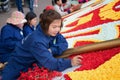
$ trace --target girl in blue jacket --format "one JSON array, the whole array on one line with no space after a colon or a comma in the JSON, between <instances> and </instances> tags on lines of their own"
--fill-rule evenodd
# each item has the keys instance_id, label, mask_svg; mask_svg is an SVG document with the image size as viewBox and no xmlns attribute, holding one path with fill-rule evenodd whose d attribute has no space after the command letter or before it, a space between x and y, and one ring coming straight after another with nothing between
<instances>
[{"instance_id":1,"label":"girl in blue jacket","mask_svg":"<svg viewBox=\"0 0 120 80\"><path fill-rule=\"evenodd\" d=\"M24 37L23 35L22 28L23 30L23 26L26 21L27 20L23 17L25 17L23 13L18 11L14 11L11 15L11 17L7 19L7 24L2 27L0 35L0 62L5 63L3 62L7 62L12 52L15 48L16 45L20 42L21 42Z\"/></svg>"},{"instance_id":2,"label":"girl in blue jacket","mask_svg":"<svg viewBox=\"0 0 120 80\"><path fill-rule=\"evenodd\" d=\"M36 28L37 19L37 15L33 12L28 12L26 15L25 19L28 21L24 24L23 31L25 37L33 32Z\"/></svg>"},{"instance_id":3,"label":"girl in blue jacket","mask_svg":"<svg viewBox=\"0 0 120 80\"><path fill-rule=\"evenodd\" d=\"M4 69L3 72L2 76L2 80L18 80L16 79L20 76L20 72L22 72L27 71L29 67L32 67L32 64L35 63L40 67L44 67L49 69L50 70L54 70L61 71L65 70L65 69L70 67L79 65L81 60L80 57L81 56L76 56L72 59L56 58L55 59L54 55L61 55L63 51L65 51L67 49L68 45L65 38L59 33L61 29L62 25L62 20L60 14L53 10L47 10L49 11L44 11L46 12L42 15L41 22L41 27L40 27L36 30L30 35L19 45L18 45L10 58L8 63ZM56 37L60 37L57 39L60 39L58 43L57 41Z\"/></svg>"}]
</instances>

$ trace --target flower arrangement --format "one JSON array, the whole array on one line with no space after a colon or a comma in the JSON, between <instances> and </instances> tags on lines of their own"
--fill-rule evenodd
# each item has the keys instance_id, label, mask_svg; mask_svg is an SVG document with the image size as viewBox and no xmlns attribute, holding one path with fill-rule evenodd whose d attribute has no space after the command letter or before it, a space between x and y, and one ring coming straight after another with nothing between
<instances>
[{"instance_id":1,"label":"flower arrangement","mask_svg":"<svg viewBox=\"0 0 120 80\"><path fill-rule=\"evenodd\" d=\"M120 37L120 32L119 34L120 28L120 15L119 17L120 11L120 7L119 7L120 2L119 0L116 0L112 1L104 1L103 4L101 4L93 7L92 6L90 10L86 10L89 8L89 7L70 16L63 19L63 24L64 24L62 29L61 32L66 38L69 44L69 48L73 48L76 43L82 41L90 41L97 42L109 40L113 39L118 38ZM87 11L87 14L86 12Z\"/></svg>"},{"instance_id":2,"label":"flower arrangement","mask_svg":"<svg viewBox=\"0 0 120 80\"><path fill-rule=\"evenodd\" d=\"M27 72L21 72L21 74L19 78L17 79L20 80L51 80L55 77L63 75L61 74L63 73L56 71L51 71L47 69L42 67L43 68L39 68L36 64L33 64L33 69L31 68L29 68Z\"/></svg>"},{"instance_id":3,"label":"flower arrangement","mask_svg":"<svg viewBox=\"0 0 120 80\"><path fill-rule=\"evenodd\" d=\"M90 70L78 71L72 72L66 73L68 74L63 76L67 79L64 80L120 80L120 65L119 67L120 63L119 65L120 61L120 53L119 53L114 56L108 61L107 61L103 64L98 67L98 68Z\"/></svg>"},{"instance_id":4,"label":"flower arrangement","mask_svg":"<svg viewBox=\"0 0 120 80\"><path fill-rule=\"evenodd\" d=\"M77 10L77 13L67 17L66 16L63 20L63 24L64 22L63 28L61 32L66 38L69 44L69 48L93 43L118 38L120 38L120 0L104 0L105 3L92 7L85 8L84 10L79 12ZM120 80L120 52L120 47L115 48L102 51L88 53L86 54L82 54L83 58L82 62L82 66L76 69L72 72L70 72L64 75L65 79L66 80ZM18 80L53 80L51 79L57 76L61 76L62 74L62 73L55 71L49 71L48 69L44 68L40 68L37 66L35 64L33 69L30 68L27 72L21 72L21 74ZM71 58L76 55L73 55L69 57Z\"/></svg>"},{"instance_id":5,"label":"flower arrangement","mask_svg":"<svg viewBox=\"0 0 120 80\"><path fill-rule=\"evenodd\" d=\"M112 39L120 38L120 0L112 0L114 1L107 0L109 1L104 0L102 4L92 7L86 8L82 11L78 12L77 13L63 19L64 23L64 28L61 33L66 37L69 44L69 48L75 47L87 44L104 41ZM69 72L64 75L65 79L66 80L120 80L120 66L119 68L120 62L120 47L116 47L118 48L109 49L101 51L92 52L85 54L81 54L82 58L82 63L81 67L78 68L72 72ZM76 55L73 55L69 57L71 58Z\"/></svg>"}]
</instances>

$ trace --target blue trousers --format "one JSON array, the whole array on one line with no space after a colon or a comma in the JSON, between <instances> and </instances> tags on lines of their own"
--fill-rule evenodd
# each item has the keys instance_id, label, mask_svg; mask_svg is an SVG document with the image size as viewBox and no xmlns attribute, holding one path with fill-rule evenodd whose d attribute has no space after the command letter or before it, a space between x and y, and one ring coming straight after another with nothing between
<instances>
[{"instance_id":1,"label":"blue trousers","mask_svg":"<svg viewBox=\"0 0 120 80\"><path fill-rule=\"evenodd\" d=\"M16 0L16 5L18 9L18 11L20 11L24 13L24 11L22 5L22 0ZM29 7L30 11L32 11L33 13L34 9L33 11L33 6L34 0L27 0Z\"/></svg>"}]
</instances>

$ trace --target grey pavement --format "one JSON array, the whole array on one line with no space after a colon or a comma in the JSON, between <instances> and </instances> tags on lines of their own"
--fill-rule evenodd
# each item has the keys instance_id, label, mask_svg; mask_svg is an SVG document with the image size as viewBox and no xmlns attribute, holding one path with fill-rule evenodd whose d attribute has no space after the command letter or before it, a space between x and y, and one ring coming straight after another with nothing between
<instances>
[{"instance_id":1,"label":"grey pavement","mask_svg":"<svg viewBox=\"0 0 120 80\"><path fill-rule=\"evenodd\" d=\"M52 5L51 1L53 0L38 0L38 7L34 7L34 11L37 15L39 19L40 12L41 14L43 10L47 5ZM8 18L9 18L11 14L14 10L17 10L16 6L13 7L13 4L12 4L10 10L7 12L0 12L0 30L2 26L6 24L7 17ZM30 9L26 6L24 6L24 13L26 14L29 10ZM15 2L11 2L13 3Z\"/></svg>"}]
</instances>

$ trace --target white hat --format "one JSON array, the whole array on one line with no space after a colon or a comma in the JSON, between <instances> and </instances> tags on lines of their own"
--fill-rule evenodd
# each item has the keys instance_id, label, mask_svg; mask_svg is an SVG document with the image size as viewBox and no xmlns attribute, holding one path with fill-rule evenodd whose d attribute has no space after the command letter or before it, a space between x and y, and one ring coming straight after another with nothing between
<instances>
[{"instance_id":1,"label":"white hat","mask_svg":"<svg viewBox=\"0 0 120 80\"><path fill-rule=\"evenodd\" d=\"M25 20L25 16L22 12L16 11L14 11L11 15L11 17L7 19L7 23L11 23L11 24L15 25L27 22L26 18Z\"/></svg>"}]
</instances>

